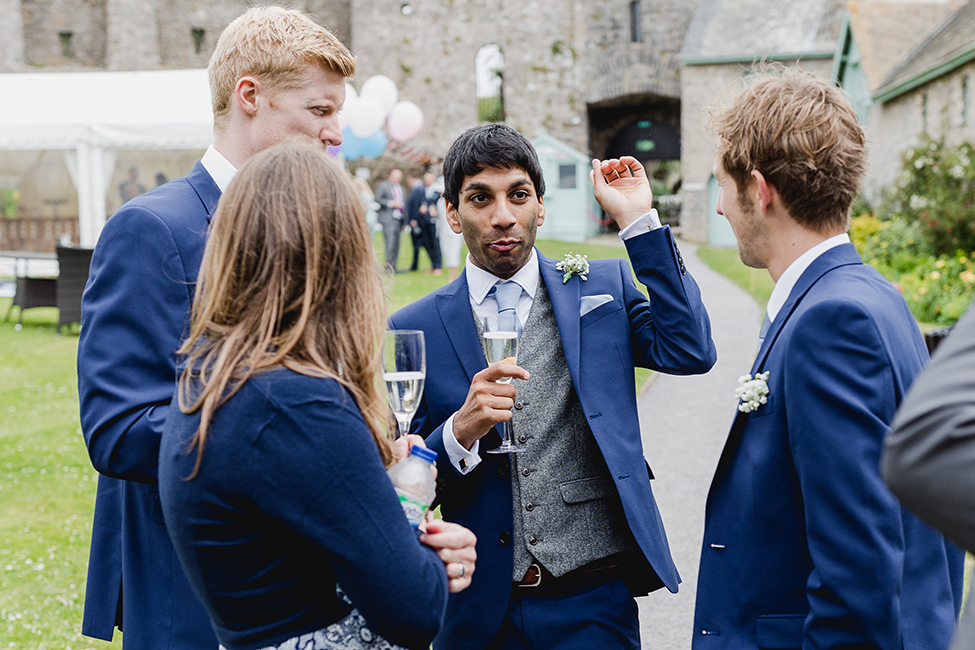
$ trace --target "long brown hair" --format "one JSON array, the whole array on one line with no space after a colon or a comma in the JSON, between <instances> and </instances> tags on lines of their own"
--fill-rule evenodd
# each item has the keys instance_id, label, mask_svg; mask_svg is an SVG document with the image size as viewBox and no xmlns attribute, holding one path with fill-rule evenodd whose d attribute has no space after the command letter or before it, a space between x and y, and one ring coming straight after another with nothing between
<instances>
[{"instance_id":1,"label":"long brown hair","mask_svg":"<svg viewBox=\"0 0 975 650\"><path fill-rule=\"evenodd\" d=\"M377 386L380 338L385 326L385 298L361 200L348 174L319 149L293 142L274 146L252 157L243 165L219 203L204 254L193 304L190 334L178 352L188 357L178 385L179 408L185 413L201 412L200 425L189 448L198 452L192 478L198 473L210 423L217 408L229 399L254 374L282 366L307 375L333 377L354 396L386 465L393 458L386 433L387 409Z\"/></svg>"}]
</instances>

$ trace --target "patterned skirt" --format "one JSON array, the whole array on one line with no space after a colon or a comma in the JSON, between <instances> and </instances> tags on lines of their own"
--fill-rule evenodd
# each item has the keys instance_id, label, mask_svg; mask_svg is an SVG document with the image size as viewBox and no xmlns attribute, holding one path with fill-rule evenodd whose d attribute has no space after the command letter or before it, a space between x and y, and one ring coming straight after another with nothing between
<instances>
[{"instance_id":1,"label":"patterned skirt","mask_svg":"<svg viewBox=\"0 0 975 650\"><path fill-rule=\"evenodd\" d=\"M407 650L403 647L391 643L369 629L365 620L357 610L353 609L348 616L341 620L317 631L293 637L277 645L264 647L260 650ZM219 650L227 650L221 645Z\"/></svg>"}]
</instances>

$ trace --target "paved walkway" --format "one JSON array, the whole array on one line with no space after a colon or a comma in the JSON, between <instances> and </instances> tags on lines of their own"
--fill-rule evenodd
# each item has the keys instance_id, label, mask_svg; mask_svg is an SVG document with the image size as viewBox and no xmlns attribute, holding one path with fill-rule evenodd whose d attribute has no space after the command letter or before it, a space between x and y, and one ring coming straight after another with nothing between
<instances>
[{"instance_id":1,"label":"paved walkway","mask_svg":"<svg viewBox=\"0 0 975 650\"><path fill-rule=\"evenodd\" d=\"M673 556L683 580L677 595L663 588L639 600L643 650L685 650L690 648L697 575L703 532L705 503L710 482L733 418L737 401L734 396L738 378L748 372L757 350L757 339L762 316L760 309L749 295L725 277L714 272L697 257L695 245L681 242L680 248L687 267L698 283L711 320L712 334L718 353L717 363L707 375L688 377L659 375L638 402L646 456L656 477L652 487L666 527Z\"/></svg>"}]
</instances>

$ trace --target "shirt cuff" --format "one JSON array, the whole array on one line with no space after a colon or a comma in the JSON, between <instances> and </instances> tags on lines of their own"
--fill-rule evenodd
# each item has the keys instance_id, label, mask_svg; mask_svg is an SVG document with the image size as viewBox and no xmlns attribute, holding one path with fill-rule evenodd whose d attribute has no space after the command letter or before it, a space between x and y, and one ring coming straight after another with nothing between
<instances>
[{"instance_id":1,"label":"shirt cuff","mask_svg":"<svg viewBox=\"0 0 975 650\"><path fill-rule=\"evenodd\" d=\"M442 430L442 437L444 448L450 462L460 475L465 475L471 472L481 461L479 454L479 440L475 442L470 450L465 449L455 438L452 428L452 423L455 415L451 415L445 423Z\"/></svg>"},{"instance_id":2,"label":"shirt cuff","mask_svg":"<svg viewBox=\"0 0 975 650\"><path fill-rule=\"evenodd\" d=\"M655 230L661 228L662 226L656 209L652 209L620 231L619 236L624 241L644 233L649 230Z\"/></svg>"}]
</instances>

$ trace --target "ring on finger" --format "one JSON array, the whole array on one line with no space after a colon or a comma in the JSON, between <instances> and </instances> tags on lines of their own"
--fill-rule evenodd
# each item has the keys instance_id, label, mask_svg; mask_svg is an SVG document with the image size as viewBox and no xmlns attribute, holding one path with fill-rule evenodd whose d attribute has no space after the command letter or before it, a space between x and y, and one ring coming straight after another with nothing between
<instances>
[{"instance_id":1,"label":"ring on finger","mask_svg":"<svg viewBox=\"0 0 975 650\"><path fill-rule=\"evenodd\" d=\"M460 568L460 572L458 576L458 578L463 578L466 574L466 566L463 562L459 562Z\"/></svg>"}]
</instances>

